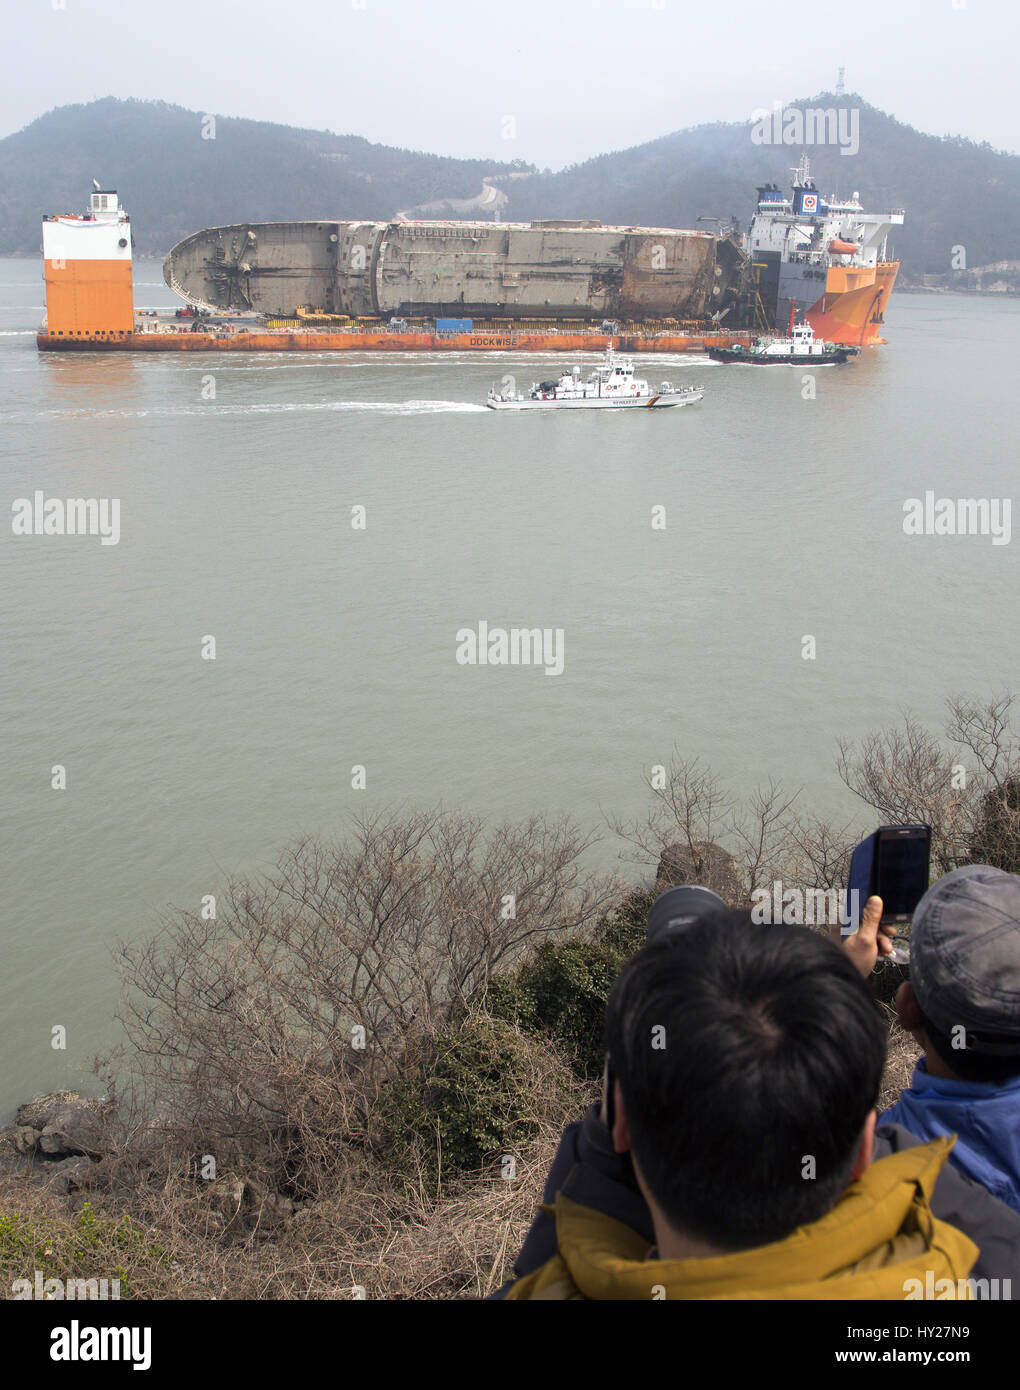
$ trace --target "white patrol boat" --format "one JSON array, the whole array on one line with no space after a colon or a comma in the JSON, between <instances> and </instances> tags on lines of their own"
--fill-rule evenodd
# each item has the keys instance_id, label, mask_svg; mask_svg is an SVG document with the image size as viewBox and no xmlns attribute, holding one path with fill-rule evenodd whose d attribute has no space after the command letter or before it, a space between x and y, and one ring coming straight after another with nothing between
<instances>
[{"instance_id":1,"label":"white patrol boat","mask_svg":"<svg viewBox=\"0 0 1020 1390\"><path fill-rule=\"evenodd\" d=\"M657 388L650 386L646 379L635 378L631 359L616 354L610 345L601 364L594 369L586 381L582 380L580 367L576 366L558 378L534 384L527 395L512 390L497 391L495 386L490 389L485 403L491 408L507 410L577 408L660 408L686 405L703 399L703 389L696 386L677 386L664 382Z\"/></svg>"}]
</instances>

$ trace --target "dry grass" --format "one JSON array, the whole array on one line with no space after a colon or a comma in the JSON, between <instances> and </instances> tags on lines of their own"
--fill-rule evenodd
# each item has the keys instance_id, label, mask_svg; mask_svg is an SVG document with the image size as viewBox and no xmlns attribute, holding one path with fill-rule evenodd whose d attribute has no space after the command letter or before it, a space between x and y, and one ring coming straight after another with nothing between
<instances>
[{"instance_id":1,"label":"dry grass","mask_svg":"<svg viewBox=\"0 0 1020 1390\"><path fill-rule=\"evenodd\" d=\"M168 1169L131 1188L80 1192L69 1198L42 1186L30 1173L0 1179L0 1296L10 1296L11 1282L42 1267L46 1273L88 1278L115 1277L118 1265L127 1271L130 1297L146 1299L308 1299L447 1300L482 1298L504 1283L534 1215L558 1143L562 1116L548 1116L537 1139L517 1156L516 1177L504 1180L497 1168L432 1185L422 1172L416 1182L383 1171L365 1154L355 1156L336 1196L299 1205L295 1215L281 1222L270 1202L248 1193L236 1216L211 1198L207 1188ZM884 1109L909 1082L918 1049L890 1015L889 1055L879 1105ZM84 1247L77 1224L86 1198L96 1219ZM578 1087L575 1110L581 1115L590 1097ZM20 1224L22 1240L10 1240L12 1217ZM132 1221L131 1240L124 1241L122 1226L125 1215ZM39 1240L25 1245L26 1228Z\"/></svg>"},{"instance_id":2,"label":"dry grass","mask_svg":"<svg viewBox=\"0 0 1020 1390\"><path fill-rule=\"evenodd\" d=\"M146 1299L473 1299L486 1296L505 1281L533 1217L560 1136L559 1124L550 1124L517 1160L516 1177L506 1181L497 1168L482 1174L459 1176L436 1192L422 1177L417 1184L376 1169L365 1159L334 1197L302 1205L291 1219L278 1223L271 1206L254 1202L232 1223L195 1183L169 1174L129 1192L77 1194L70 1199L40 1185L29 1173L0 1180L0 1236L6 1237L13 1215L39 1238L33 1250L0 1238L0 1296L10 1296L11 1282L42 1267L46 1273L88 1278L115 1277L118 1265L128 1272L130 1297ZM880 1103L884 1109L908 1083L918 1049L894 1022ZM97 1219L85 1249L76 1225L86 1196ZM126 1248L120 1224L129 1215L134 1233ZM578 1092L577 1113L582 1113L588 1097ZM37 1252L51 1252L41 1264Z\"/></svg>"},{"instance_id":3,"label":"dry grass","mask_svg":"<svg viewBox=\"0 0 1020 1390\"><path fill-rule=\"evenodd\" d=\"M559 1128L550 1125L517 1160L516 1177L504 1180L499 1170L461 1177L437 1193L428 1191L424 1178L416 1185L365 1166L358 1178L333 1198L305 1204L285 1223L276 1223L269 1207L246 1206L244 1221L225 1222L196 1184L176 1178L119 1196L97 1192L87 1194L94 1220L88 1242L82 1243L78 1224L86 1195L61 1196L28 1174L0 1179L0 1296L10 1297L12 1282L42 1268L46 1277L112 1278L122 1271L127 1277L126 1296L145 1299L473 1299L485 1296L505 1281L531 1221L559 1139ZM130 1216L130 1241L123 1239L124 1216Z\"/></svg>"},{"instance_id":4,"label":"dry grass","mask_svg":"<svg viewBox=\"0 0 1020 1390\"><path fill-rule=\"evenodd\" d=\"M161 1233L126 1217L123 1212L109 1213L80 1199L74 1205L30 1170L0 1178L0 1297L11 1298L15 1279L34 1280L37 1270L46 1278L122 1280L121 1296L166 1299L190 1296L182 1288L180 1273L159 1243Z\"/></svg>"},{"instance_id":5,"label":"dry grass","mask_svg":"<svg viewBox=\"0 0 1020 1390\"><path fill-rule=\"evenodd\" d=\"M901 1028L895 1017L894 1011L887 1006L882 1006L889 1019L889 1036L887 1056L878 1105L879 1113L894 1104L902 1090L909 1088L914 1067L921 1053L916 1041Z\"/></svg>"}]
</instances>

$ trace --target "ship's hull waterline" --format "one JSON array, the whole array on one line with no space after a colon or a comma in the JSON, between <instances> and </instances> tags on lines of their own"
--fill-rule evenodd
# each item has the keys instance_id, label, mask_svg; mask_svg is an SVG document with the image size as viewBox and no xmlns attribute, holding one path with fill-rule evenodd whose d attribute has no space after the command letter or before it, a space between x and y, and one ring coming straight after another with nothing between
<instances>
[{"instance_id":1,"label":"ship's hull waterline","mask_svg":"<svg viewBox=\"0 0 1020 1390\"><path fill-rule=\"evenodd\" d=\"M666 394L618 400L605 399L549 400L527 399L516 401L490 399L485 402L490 409L505 411L538 410L621 409L659 409L693 404L703 398L701 394L671 396Z\"/></svg>"},{"instance_id":2,"label":"ship's hull waterline","mask_svg":"<svg viewBox=\"0 0 1020 1390\"><path fill-rule=\"evenodd\" d=\"M874 270L874 279L853 289L842 288L839 270L829 269L826 289L818 301L807 309L805 315L819 338L845 346L866 346L884 344L887 340L881 335L885 314L899 268L899 262L880 262Z\"/></svg>"},{"instance_id":3,"label":"ship's hull waterline","mask_svg":"<svg viewBox=\"0 0 1020 1390\"><path fill-rule=\"evenodd\" d=\"M236 352L291 351L318 352L480 352L505 351L535 353L596 353L612 345L631 354L655 354L704 351L711 345L728 345L740 339L750 342L752 335L730 332L705 335L664 335L648 337L626 335L513 333L469 334L338 332L311 329L302 331L278 330L240 331L224 334L210 332L170 331L131 332L117 336L103 335L60 336L43 331L36 336L39 349L50 351Z\"/></svg>"}]
</instances>

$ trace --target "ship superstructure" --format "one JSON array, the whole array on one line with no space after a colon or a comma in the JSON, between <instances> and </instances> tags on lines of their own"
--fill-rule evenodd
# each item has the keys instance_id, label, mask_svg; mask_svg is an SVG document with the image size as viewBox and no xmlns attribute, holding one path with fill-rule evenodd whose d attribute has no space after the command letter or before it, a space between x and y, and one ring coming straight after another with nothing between
<instances>
[{"instance_id":1,"label":"ship superstructure","mask_svg":"<svg viewBox=\"0 0 1020 1390\"><path fill-rule=\"evenodd\" d=\"M93 341L130 338L134 325L131 230L129 220L119 201L116 190L103 189L95 180L85 213L45 217L42 230L47 319L43 331L53 339Z\"/></svg>"},{"instance_id":2,"label":"ship superstructure","mask_svg":"<svg viewBox=\"0 0 1020 1390\"><path fill-rule=\"evenodd\" d=\"M884 341L882 331L885 311L900 264L888 258L888 237L893 228L904 224L904 212L866 213L855 191L850 199L823 198L812 177L807 155L793 172L792 192L789 197L773 183L758 188L757 208L743 244L750 257L750 275L763 328L785 323L795 303L819 337L835 343L857 346Z\"/></svg>"}]
</instances>

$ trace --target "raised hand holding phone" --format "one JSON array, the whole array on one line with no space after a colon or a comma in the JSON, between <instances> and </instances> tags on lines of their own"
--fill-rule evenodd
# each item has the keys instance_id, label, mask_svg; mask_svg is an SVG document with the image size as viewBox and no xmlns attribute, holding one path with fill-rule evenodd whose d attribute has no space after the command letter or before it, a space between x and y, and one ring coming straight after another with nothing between
<instances>
[{"instance_id":1,"label":"raised hand holding phone","mask_svg":"<svg viewBox=\"0 0 1020 1390\"><path fill-rule=\"evenodd\" d=\"M909 964L909 947L892 942L897 923L908 923L919 901L927 889L930 871L930 827L923 825L882 826L855 849L851 861L849 877L850 930L844 929L842 941L863 974L869 974L878 958L882 957L904 965ZM858 906L863 899L866 904L858 917Z\"/></svg>"},{"instance_id":2,"label":"raised hand holding phone","mask_svg":"<svg viewBox=\"0 0 1020 1390\"><path fill-rule=\"evenodd\" d=\"M861 914L860 925L856 932L844 938L844 948L862 975L869 976L880 956L892 956L896 950L892 938L896 934L897 926L890 924L882 925L883 902L880 897L873 895L867 901Z\"/></svg>"}]
</instances>

